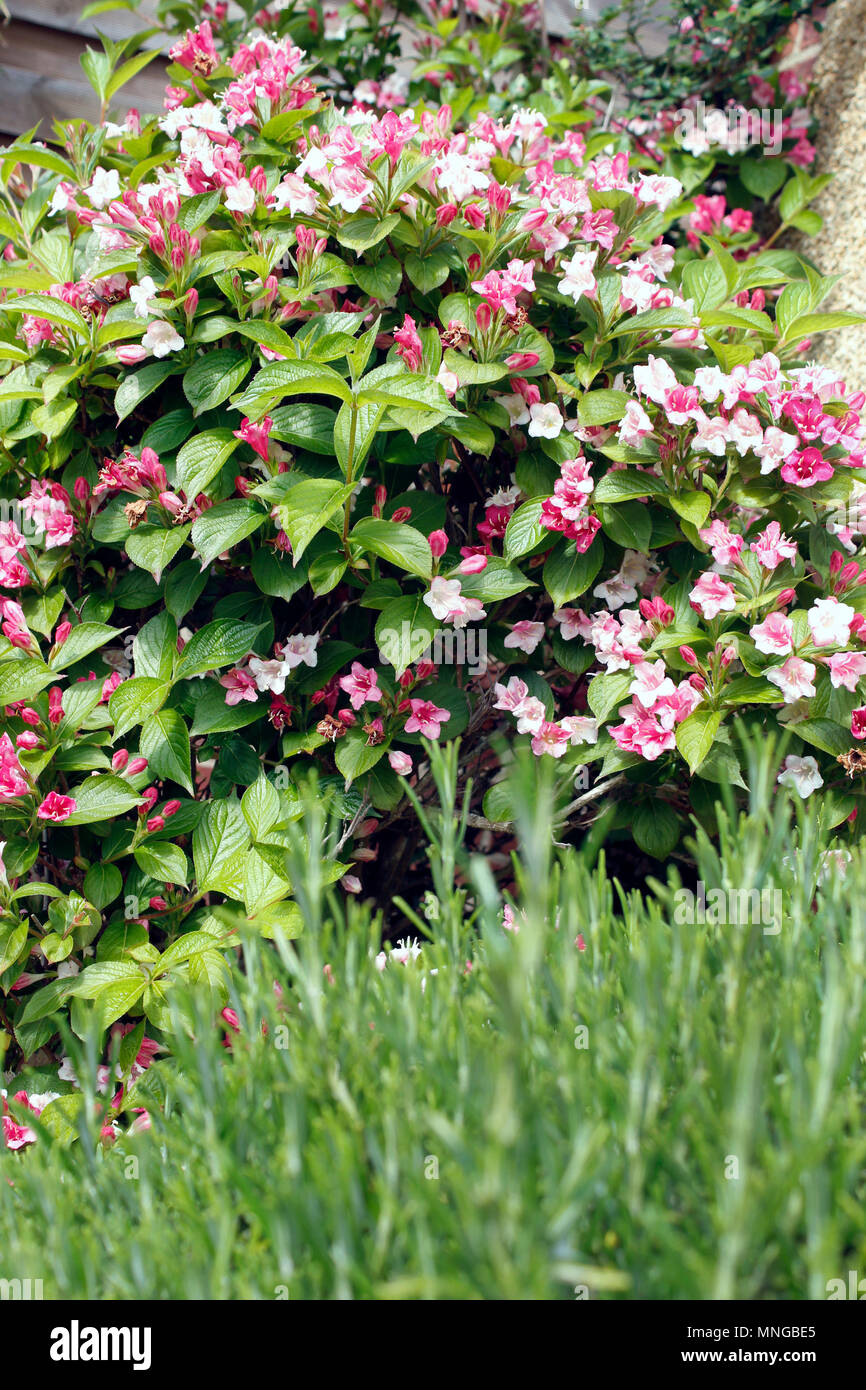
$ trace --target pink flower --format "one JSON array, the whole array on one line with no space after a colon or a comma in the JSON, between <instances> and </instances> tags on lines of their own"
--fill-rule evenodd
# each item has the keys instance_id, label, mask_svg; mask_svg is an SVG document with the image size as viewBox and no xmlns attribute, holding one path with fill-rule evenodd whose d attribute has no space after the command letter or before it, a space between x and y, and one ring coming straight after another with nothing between
<instances>
[{"instance_id":1,"label":"pink flower","mask_svg":"<svg viewBox=\"0 0 866 1390\"><path fill-rule=\"evenodd\" d=\"M806 615L814 644L818 647L838 646L843 647L847 645L850 638L850 627L857 615L855 609L831 596L825 599L817 599Z\"/></svg>"},{"instance_id":2,"label":"pink flower","mask_svg":"<svg viewBox=\"0 0 866 1390\"><path fill-rule=\"evenodd\" d=\"M758 652L769 655L788 655L793 649L793 625L792 620L780 612L772 612L762 623L752 627L749 634L755 642Z\"/></svg>"},{"instance_id":3,"label":"pink flower","mask_svg":"<svg viewBox=\"0 0 866 1390\"><path fill-rule=\"evenodd\" d=\"M42 819L58 822L66 821L77 809L77 804L74 798L52 791L43 801L37 811L37 816Z\"/></svg>"},{"instance_id":4,"label":"pink flower","mask_svg":"<svg viewBox=\"0 0 866 1390\"><path fill-rule=\"evenodd\" d=\"M507 648L519 648L528 654L532 653L543 639L545 631L544 623L523 620L514 625L510 633L505 637L503 645Z\"/></svg>"},{"instance_id":5,"label":"pink flower","mask_svg":"<svg viewBox=\"0 0 866 1390\"><path fill-rule=\"evenodd\" d=\"M646 366L637 365L633 371L635 386L639 394L646 396L657 404L664 405L667 394L679 384L673 371L667 362L662 358L649 355Z\"/></svg>"},{"instance_id":6,"label":"pink flower","mask_svg":"<svg viewBox=\"0 0 866 1390\"><path fill-rule=\"evenodd\" d=\"M169 51L170 58L192 72L206 77L218 67L219 60L214 44L211 26L208 21L204 21L194 30L187 30L184 39L175 44Z\"/></svg>"},{"instance_id":7,"label":"pink flower","mask_svg":"<svg viewBox=\"0 0 866 1390\"><path fill-rule=\"evenodd\" d=\"M571 741L571 732L553 721L544 720L531 739L531 746L533 753L537 756L547 754L555 758L561 757L569 748Z\"/></svg>"},{"instance_id":8,"label":"pink flower","mask_svg":"<svg viewBox=\"0 0 866 1390\"><path fill-rule=\"evenodd\" d=\"M341 677L339 681L340 688L350 696L350 704L354 710L358 710L366 703L374 703L382 700L382 692L377 683L378 677L376 670L372 668L364 668L360 662L354 661L351 667L351 674Z\"/></svg>"},{"instance_id":9,"label":"pink flower","mask_svg":"<svg viewBox=\"0 0 866 1390\"><path fill-rule=\"evenodd\" d=\"M720 612L733 611L736 603L734 588L722 580L719 575L712 572L705 572L700 578L691 591L689 597L691 606L707 620L717 617Z\"/></svg>"},{"instance_id":10,"label":"pink flower","mask_svg":"<svg viewBox=\"0 0 866 1390\"><path fill-rule=\"evenodd\" d=\"M270 416L265 416L263 420L257 424L252 424L248 418L244 417L238 430L232 431L235 437L249 444L263 460L268 461L268 438L274 422Z\"/></svg>"},{"instance_id":11,"label":"pink flower","mask_svg":"<svg viewBox=\"0 0 866 1390\"><path fill-rule=\"evenodd\" d=\"M423 346L413 318L406 314L401 328L395 331L394 338L397 353L402 359L410 372L419 372L423 359Z\"/></svg>"},{"instance_id":12,"label":"pink flower","mask_svg":"<svg viewBox=\"0 0 866 1390\"><path fill-rule=\"evenodd\" d=\"M731 532L725 523L719 519L714 519L709 527L702 529L698 533L700 537L710 548L716 563L722 565L733 565L743 548L744 540L742 536Z\"/></svg>"},{"instance_id":13,"label":"pink flower","mask_svg":"<svg viewBox=\"0 0 866 1390\"><path fill-rule=\"evenodd\" d=\"M419 732L429 739L438 739L440 735L440 725L450 719L450 711L436 706L429 700L413 698L409 701L411 712L405 726L406 733Z\"/></svg>"},{"instance_id":14,"label":"pink flower","mask_svg":"<svg viewBox=\"0 0 866 1390\"><path fill-rule=\"evenodd\" d=\"M817 667L812 663L791 655L783 664L766 672L766 677L769 682L778 686L786 703L793 703L802 698L813 698L817 692L813 682Z\"/></svg>"},{"instance_id":15,"label":"pink flower","mask_svg":"<svg viewBox=\"0 0 866 1390\"><path fill-rule=\"evenodd\" d=\"M763 533L750 545L750 549L756 556L759 564L766 569L772 571L785 560L795 558L797 553L797 544L782 533L779 523L774 520L767 527Z\"/></svg>"},{"instance_id":16,"label":"pink flower","mask_svg":"<svg viewBox=\"0 0 866 1390\"><path fill-rule=\"evenodd\" d=\"M837 689L843 687L852 693L856 691L859 679L866 671L866 655L852 652L846 652L828 656L826 663L830 670L832 686Z\"/></svg>"},{"instance_id":17,"label":"pink flower","mask_svg":"<svg viewBox=\"0 0 866 1390\"><path fill-rule=\"evenodd\" d=\"M20 764L15 748L9 735L5 732L0 738L0 804L26 795L29 789L23 769Z\"/></svg>"},{"instance_id":18,"label":"pink flower","mask_svg":"<svg viewBox=\"0 0 866 1390\"><path fill-rule=\"evenodd\" d=\"M231 706L236 706L242 701L255 702L258 697L258 689L253 674L245 668L237 668L220 677L219 682L226 690L226 705Z\"/></svg>"},{"instance_id":19,"label":"pink flower","mask_svg":"<svg viewBox=\"0 0 866 1390\"><path fill-rule=\"evenodd\" d=\"M824 458L820 451L814 447L808 447L800 452L793 454L780 470L783 481L803 487L810 487L819 482L828 480L833 477L834 470L832 464Z\"/></svg>"},{"instance_id":20,"label":"pink flower","mask_svg":"<svg viewBox=\"0 0 866 1390\"><path fill-rule=\"evenodd\" d=\"M853 737L859 740L866 738L866 705L855 709L852 713L851 720L851 730Z\"/></svg>"}]
</instances>

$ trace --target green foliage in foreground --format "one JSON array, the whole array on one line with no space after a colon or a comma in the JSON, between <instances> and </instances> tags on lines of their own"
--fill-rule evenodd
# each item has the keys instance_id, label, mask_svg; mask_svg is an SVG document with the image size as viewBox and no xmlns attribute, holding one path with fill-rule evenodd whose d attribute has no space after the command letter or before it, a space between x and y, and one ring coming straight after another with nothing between
<instances>
[{"instance_id":1,"label":"green foliage in foreground","mask_svg":"<svg viewBox=\"0 0 866 1390\"><path fill-rule=\"evenodd\" d=\"M304 905L309 929L277 956L267 942L249 941L233 1001L242 1029L227 1051L210 1016L147 1074L152 1097L165 1088L149 1134L128 1135L104 1152L83 1118L76 1143L40 1141L2 1160L1 1275L44 1278L47 1298L573 1298L586 1285L590 1297L821 1299L829 1279L866 1266L863 1207L866 864L857 858L826 873L821 832L801 808L770 804L766 764L751 750L752 810L734 830L722 820L719 849L701 839L696 858L706 890L772 888L782 894L782 926L682 924L674 884L651 902L619 901L613 887L571 851L558 868L547 863L544 795L523 828L524 917L516 934L502 930L498 897L484 863L469 866L474 926L452 881L460 829L450 814L431 826L440 916L417 962L376 968L376 927L361 916L337 927L333 907L311 884ZM444 804L451 805L455 762L438 766Z\"/></svg>"}]
</instances>

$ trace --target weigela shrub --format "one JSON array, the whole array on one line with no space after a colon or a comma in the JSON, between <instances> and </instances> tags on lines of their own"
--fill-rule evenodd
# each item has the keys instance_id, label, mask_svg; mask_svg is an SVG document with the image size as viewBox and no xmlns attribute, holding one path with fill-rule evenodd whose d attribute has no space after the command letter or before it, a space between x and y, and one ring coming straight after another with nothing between
<instances>
[{"instance_id":1,"label":"weigela shrub","mask_svg":"<svg viewBox=\"0 0 866 1390\"><path fill-rule=\"evenodd\" d=\"M291 42L257 37L210 71L190 35L179 44L163 115L112 126L70 125L55 148L22 139L3 154L0 446L2 450L0 798L4 831L0 973L5 1029L25 1056L51 1041L62 1008L76 1029L141 1019L122 1046L130 1067L150 1032L170 1029L172 983L191 978L225 1002L224 958L238 914L269 934L301 929L286 857L305 767L319 769L323 796L345 825L320 872L349 891L388 895L412 845L406 779L422 801L430 784L422 741L461 736L463 775L473 776L475 824L509 820L498 771L516 740L555 762L565 798L592 771L590 799L617 792L604 826L631 825L639 844L661 856L675 845L690 805L701 814L719 782L744 785L729 725L738 712L760 727L787 723L792 747L782 776L803 795L822 784L837 822L856 807L838 763L865 733L866 602L859 559L865 399L800 352L804 340L854 318L817 311L829 283L787 251L760 251L739 209L703 211L670 179L623 153L587 155L586 113L552 123L531 108L457 127L448 106L389 112L336 108ZM686 216L695 236L676 251L666 236Z\"/></svg>"}]
</instances>

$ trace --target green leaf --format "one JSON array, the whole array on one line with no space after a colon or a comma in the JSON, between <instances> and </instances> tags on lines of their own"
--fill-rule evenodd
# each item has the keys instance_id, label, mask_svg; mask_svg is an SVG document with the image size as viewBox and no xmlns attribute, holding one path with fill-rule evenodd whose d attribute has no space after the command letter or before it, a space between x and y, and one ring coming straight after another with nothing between
<instances>
[{"instance_id":1,"label":"green leaf","mask_svg":"<svg viewBox=\"0 0 866 1390\"><path fill-rule=\"evenodd\" d=\"M690 773L694 775L710 752L721 722L721 713L704 708L699 708L676 728L676 743L678 748L688 765Z\"/></svg>"},{"instance_id":2,"label":"green leaf","mask_svg":"<svg viewBox=\"0 0 866 1390\"><path fill-rule=\"evenodd\" d=\"M148 759L148 776L162 780L170 780L180 785L192 795L194 791L191 776L191 761L189 735L185 721L177 710L169 708L161 710L144 722L140 736L139 747L141 755Z\"/></svg>"},{"instance_id":3,"label":"green leaf","mask_svg":"<svg viewBox=\"0 0 866 1390\"><path fill-rule=\"evenodd\" d=\"M596 509L605 534L621 547L648 554L652 530L652 518L646 507L637 502L628 502L614 506L598 505Z\"/></svg>"},{"instance_id":4,"label":"green leaf","mask_svg":"<svg viewBox=\"0 0 866 1390\"><path fill-rule=\"evenodd\" d=\"M236 663L250 652L261 625L245 623L234 619L218 619L206 625L193 635L181 655L176 678L189 678Z\"/></svg>"},{"instance_id":5,"label":"green leaf","mask_svg":"<svg viewBox=\"0 0 866 1390\"><path fill-rule=\"evenodd\" d=\"M279 794L273 785L262 772L257 781L247 788L241 800L241 808L254 840L262 840L280 817L280 801Z\"/></svg>"},{"instance_id":6,"label":"green leaf","mask_svg":"<svg viewBox=\"0 0 866 1390\"><path fill-rule=\"evenodd\" d=\"M635 674L630 671L606 672L595 676L589 684L587 694L589 705L596 719L602 724L622 704L628 701L630 689Z\"/></svg>"},{"instance_id":7,"label":"green leaf","mask_svg":"<svg viewBox=\"0 0 866 1390\"><path fill-rule=\"evenodd\" d=\"M0 706L34 698L39 692L56 680L56 673L40 660L27 658L17 657L0 662Z\"/></svg>"},{"instance_id":8,"label":"green leaf","mask_svg":"<svg viewBox=\"0 0 866 1390\"><path fill-rule=\"evenodd\" d=\"M133 661L136 675L153 677L166 682L171 678L177 653L178 630L176 622L167 611L163 610L141 628L133 642Z\"/></svg>"},{"instance_id":9,"label":"green leaf","mask_svg":"<svg viewBox=\"0 0 866 1390\"><path fill-rule=\"evenodd\" d=\"M441 286L448 277L451 268L448 259L441 250L427 251L423 257L413 252L406 258L405 265L406 274L411 281L424 295Z\"/></svg>"},{"instance_id":10,"label":"green leaf","mask_svg":"<svg viewBox=\"0 0 866 1390\"><path fill-rule=\"evenodd\" d=\"M677 495L672 493L669 497L671 507L680 517L689 522L698 530L704 526L711 507L711 499L709 495L701 491L690 491Z\"/></svg>"},{"instance_id":11,"label":"green leaf","mask_svg":"<svg viewBox=\"0 0 866 1390\"><path fill-rule=\"evenodd\" d=\"M324 364L293 360L270 363L258 372L245 392L234 403L234 408L253 419L260 419L268 410L269 405L287 396L313 394L322 394L335 397L343 401L350 401L352 397L351 387L336 371Z\"/></svg>"},{"instance_id":12,"label":"green leaf","mask_svg":"<svg viewBox=\"0 0 866 1390\"><path fill-rule=\"evenodd\" d=\"M239 499L222 502L204 511L192 525L191 537L204 569L218 556L232 548L261 527L268 515L253 499Z\"/></svg>"},{"instance_id":13,"label":"green leaf","mask_svg":"<svg viewBox=\"0 0 866 1390\"><path fill-rule=\"evenodd\" d=\"M120 895L124 883L119 869L114 864L94 863L88 871L83 882L83 892L88 901L101 911Z\"/></svg>"},{"instance_id":14,"label":"green leaf","mask_svg":"<svg viewBox=\"0 0 866 1390\"><path fill-rule=\"evenodd\" d=\"M171 689L170 683L153 677L133 677L120 684L109 699L109 714L115 726L115 739L119 739L130 729L143 722L161 708Z\"/></svg>"},{"instance_id":15,"label":"green leaf","mask_svg":"<svg viewBox=\"0 0 866 1390\"><path fill-rule=\"evenodd\" d=\"M668 487L663 479L654 474L628 470L618 470L607 474L597 484L592 498L596 503L613 504L649 496L668 496Z\"/></svg>"},{"instance_id":16,"label":"green leaf","mask_svg":"<svg viewBox=\"0 0 866 1390\"><path fill-rule=\"evenodd\" d=\"M415 597L402 597L388 604L381 612L375 627L375 635L381 659L393 666L397 677L411 664L419 659L428 648L438 627L429 609L419 595Z\"/></svg>"},{"instance_id":17,"label":"green leaf","mask_svg":"<svg viewBox=\"0 0 866 1390\"><path fill-rule=\"evenodd\" d=\"M627 404L631 398L624 390L601 389L587 392L580 397L578 405L578 418L581 426L592 427L605 425L623 418Z\"/></svg>"},{"instance_id":18,"label":"green leaf","mask_svg":"<svg viewBox=\"0 0 866 1390\"><path fill-rule=\"evenodd\" d=\"M72 629L68 637L50 663L52 668L58 671L66 668L107 644L111 638L118 636L122 630L102 623L84 622Z\"/></svg>"},{"instance_id":19,"label":"green leaf","mask_svg":"<svg viewBox=\"0 0 866 1390\"><path fill-rule=\"evenodd\" d=\"M314 478L298 483L291 489L285 501L279 505L277 513L279 524L288 536L292 546L293 562L297 564L308 544L328 522L335 512L344 506L354 489L354 484L342 484L328 479Z\"/></svg>"},{"instance_id":20,"label":"green leaf","mask_svg":"<svg viewBox=\"0 0 866 1390\"><path fill-rule=\"evenodd\" d=\"M849 730L831 720L822 718L815 718L797 722L791 726L793 733L807 743L835 757L848 751L852 745Z\"/></svg>"},{"instance_id":21,"label":"green leaf","mask_svg":"<svg viewBox=\"0 0 866 1390\"><path fill-rule=\"evenodd\" d=\"M300 402L274 409L271 414L273 423L269 437L293 447L324 455L334 455L334 429L336 417L334 411L323 405Z\"/></svg>"},{"instance_id":22,"label":"green leaf","mask_svg":"<svg viewBox=\"0 0 866 1390\"><path fill-rule=\"evenodd\" d=\"M498 601L522 592L533 584L517 566L509 564L498 557L490 556L484 570L476 574L459 576L462 592L465 596L478 599L484 602Z\"/></svg>"},{"instance_id":23,"label":"green leaf","mask_svg":"<svg viewBox=\"0 0 866 1390\"><path fill-rule=\"evenodd\" d=\"M161 360L150 363L137 372L126 376L115 394L115 410L117 414L118 422L122 421L169 376L176 370L176 363L170 360Z\"/></svg>"},{"instance_id":24,"label":"green leaf","mask_svg":"<svg viewBox=\"0 0 866 1390\"><path fill-rule=\"evenodd\" d=\"M225 799L210 801L193 834L193 854L196 880L201 891L216 890L241 902L243 894L244 872L244 859L250 843L250 833L238 802Z\"/></svg>"},{"instance_id":25,"label":"green leaf","mask_svg":"<svg viewBox=\"0 0 866 1390\"><path fill-rule=\"evenodd\" d=\"M155 525L142 525L131 532L124 543L124 548L131 561L138 567L150 573L156 582L160 582L163 573L174 557L183 546L190 533L190 524L165 529Z\"/></svg>"},{"instance_id":26,"label":"green leaf","mask_svg":"<svg viewBox=\"0 0 866 1390\"><path fill-rule=\"evenodd\" d=\"M373 746L368 745L366 736L361 728L355 727L349 729L348 733L335 744L335 758L336 766L346 779L346 788L350 786L352 781L375 766L387 750L384 744Z\"/></svg>"},{"instance_id":27,"label":"green leaf","mask_svg":"<svg viewBox=\"0 0 866 1390\"><path fill-rule=\"evenodd\" d=\"M236 349L219 349L206 353L195 361L184 375L182 385L184 393L196 415L215 408L228 398L246 376L250 368L250 360L243 351Z\"/></svg>"},{"instance_id":28,"label":"green leaf","mask_svg":"<svg viewBox=\"0 0 866 1390\"><path fill-rule=\"evenodd\" d=\"M350 218L336 233L336 239L341 245L351 249L358 255L383 241L400 223L400 215L395 212L383 218L366 214L358 214Z\"/></svg>"},{"instance_id":29,"label":"green leaf","mask_svg":"<svg viewBox=\"0 0 866 1390\"><path fill-rule=\"evenodd\" d=\"M507 524L504 540L504 554L507 561L515 560L532 551L551 535L550 531L540 523L539 519L543 508L543 499L536 498L522 504L514 511Z\"/></svg>"},{"instance_id":30,"label":"green leaf","mask_svg":"<svg viewBox=\"0 0 866 1390\"><path fill-rule=\"evenodd\" d=\"M228 428L219 428L194 436L185 443L177 454L177 486L184 491L187 497L193 499L206 489L241 443Z\"/></svg>"},{"instance_id":31,"label":"green leaf","mask_svg":"<svg viewBox=\"0 0 866 1390\"><path fill-rule=\"evenodd\" d=\"M162 882L186 886L188 881L188 867L186 855L180 847L167 841L145 841L134 850L134 858L139 867L149 878Z\"/></svg>"},{"instance_id":32,"label":"green leaf","mask_svg":"<svg viewBox=\"0 0 866 1390\"><path fill-rule=\"evenodd\" d=\"M683 828L683 823L667 802L657 798L651 802L643 802L636 807L631 822L631 826L635 841L640 849L653 857L661 860L666 858L676 846Z\"/></svg>"},{"instance_id":33,"label":"green leaf","mask_svg":"<svg viewBox=\"0 0 866 1390\"><path fill-rule=\"evenodd\" d=\"M429 542L423 534L408 524L373 518L365 518L357 523L350 533L350 540L365 550L423 579L429 579L432 572L432 555Z\"/></svg>"},{"instance_id":34,"label":"green leaf","mask_svg":"<svg viewBox=\"0 0 866 1390\"><path fill-rule=\"evenodd\" d=\"M69 792L76 801L76 810L63 824L69 826L88 824L107 821L140 804L141 798L124 779L110 774L98 774L88 778Z\"/></svg>"},{"instance_id":35,"label":"green leaf","mask_svg":"<svg viewBox=\"0 0 866 1390\"><path fill-rule=\"evenodd\" d=\"M585 553L578 553L573 540L562 536L557 543L544 565L542 580L556 607L562 607L581 595L590 587L599 572L603 556L603 545L597 536Z\"/></svg>"}]
</instances>

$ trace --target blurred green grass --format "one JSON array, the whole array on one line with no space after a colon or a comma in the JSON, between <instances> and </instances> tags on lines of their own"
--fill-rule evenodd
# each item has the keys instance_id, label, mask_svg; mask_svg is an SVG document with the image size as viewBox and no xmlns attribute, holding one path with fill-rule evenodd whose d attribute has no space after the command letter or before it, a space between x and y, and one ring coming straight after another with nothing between
<instances>
[{"instance_id":1,"label":"blurred green grass","mask_svg":"<svg viewBox=\"0 0 866 1390\"><path fill-rule=\"evenodd\" d=\"M377 966L378 928L361 906L336 900L315 880L315 855L299 848L293 875L309 929L293 944L247 940L231 1001L241 1025L228 1050L201 996L190 999L196 1026L179 1037L175 1057L152 1066L139 1090L152 1104L152 1128L102 1151L92 1111L71 1145L42 1134L37 1144L0 1162L0 1276L43 1279L46 1297L138 1299L551 1299L821 1299L828 1280L864 1267L864 1038L866 1034L866 862L856 853L844 867L829 863L816 809L773 799L769 751L750 747L750 807L738 816L728 795L715 840L701 832L693 848L698 877L711 888L781 891L781 931L755 924L678 922L676 876L644 899L622 895L578 850L551 851L549 793L537 770L523 770L517 933L502 930L500 898L485 861L464 857L453 752L433 753L443 810L426 810L438 918L415 963ZM325 830L314 803L302 828L314 851ZM79 1076L96 1067L93 1046L75 1054Z\"/></svg>"}]
</instances>

